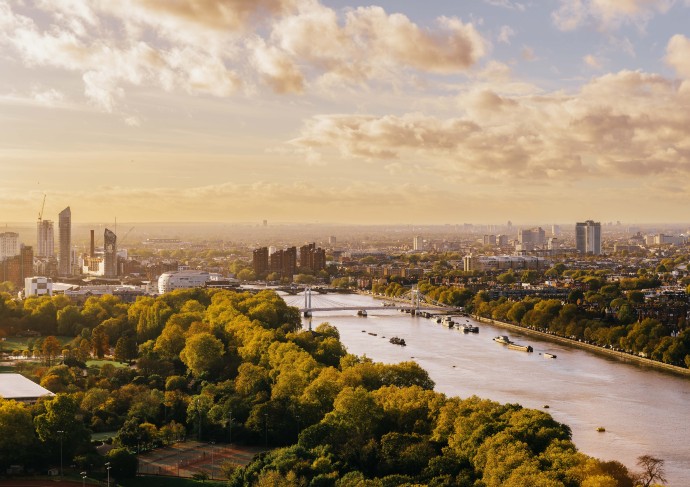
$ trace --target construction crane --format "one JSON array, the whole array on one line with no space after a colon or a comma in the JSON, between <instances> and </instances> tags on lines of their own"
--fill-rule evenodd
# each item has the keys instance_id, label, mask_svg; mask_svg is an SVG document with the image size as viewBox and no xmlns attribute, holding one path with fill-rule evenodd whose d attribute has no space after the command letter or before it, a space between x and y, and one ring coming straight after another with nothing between
<instances>
[{"instance_id":1,"label":"construction crane","mask_svg":"<svg viewBox=\"0 0 690 487\"><path fill-rule=\"evenodd\" d=\"M44 194L44 196L42 204L41 209L38 216L38 221L40 222L42 221L42 217L44 210L45 202L46 198L46 194Z\"/></svg>"},{"instance_id":2,"label":"construction crane","mask_svg":"<svg viewBox=\"0 0 690 487\"><path fill-rule=\"evenodd\" d=\"M134 226L130 228L120 240L119 238L118 247L122 245L129 234L133 231L135 227Z\"/></svg>"}]
</instances>

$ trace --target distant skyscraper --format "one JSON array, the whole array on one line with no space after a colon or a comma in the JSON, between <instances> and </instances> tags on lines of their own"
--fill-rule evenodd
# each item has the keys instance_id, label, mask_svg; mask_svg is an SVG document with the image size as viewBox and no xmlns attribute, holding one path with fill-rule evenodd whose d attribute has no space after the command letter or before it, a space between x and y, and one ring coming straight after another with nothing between
<instances>
[{"instance_id":1,"label":"distant skyscraper","mask_svg":"<svg viewBox=\"0 0 690 487\"><path fill-rule=\"evenodd\" d=\"M13 256L19 255L19 243L18 239L19 235L14 232L5 232L0 234L0 261Z\"/></svg>"},{"instance_id":2,"label":"distant skyscraper","mask_svg":"<svg viewBox=\"0 0 690 487\"><path fill-rule=\"evenodd\" d=\"M329 245L334 246L336 245L337 240L336 236L329 236L328 241Z\"/></svg>"},{"instance_id":3,"label":"distant skyscraper","mask_svg":"<svg viewBox=\"0 0 690 487\"><path fill-rule=\"evenodd\" d=\"M71 212L70 207L66 207L63 211L59 213L59 255L58 274L61 276L72 276L71 245Z\"/></svg>"},{"instance_id":4,"label":"distant skyscraper","mask_svg":"<svg viewBox=\"0 0 690 487\"><path fill-rule=\"evenodd\" d=\"M413 239L413 250L419 251L424 250L424 245L423 238L420 236L415 236Z\"/></svg>"},{"instance_id":5,"label":"distant skyscraper","mask_svg":"<svg viewBox=\"0 0 690 487\"><path fill-rule=\"evenodd\" d=\"M50 220L39 220L36 224L36 251L37 249L36 257L45 257L49 258L55 256L55 239L53 227L53 222Z\"/></svg>"},{"instance_id":6,"label":"distant skyscraper","mask_svg":"<svg viewBox=\"0 0 690 487\"><path fill-rule=\"evenodd\" d=\"M109 278L117 277L117 237L115 233L106 228L104 232L104 277Z\"/></svg>"},{"instance_id":7,"label":"distant skyscraper","mask_svg":"<svg viewBox=\"0 0 690 487\"><path fill-rule=\"evenodd\" d=\"M601 254L601 226L600 222L595 222L591 220L586 220L588 221L576 223L576 249L582 254L590 254L597 255Z\"/></svg>"}]
</instances>

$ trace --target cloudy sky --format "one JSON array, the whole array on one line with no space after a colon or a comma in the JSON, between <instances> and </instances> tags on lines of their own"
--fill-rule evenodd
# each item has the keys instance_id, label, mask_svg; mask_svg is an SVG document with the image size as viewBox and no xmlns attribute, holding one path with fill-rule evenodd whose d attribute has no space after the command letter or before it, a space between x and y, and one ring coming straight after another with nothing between
<instances>
[{"instance_id":1,"label":"cloudy sky","mask_svg":"<svg viewBox=\"0 0 690 487\"><path fill-rule=\"evenodd\" d=\"M53 218L69 204L75 221L251 221L375 223L568 222L585 219L632 222L685 222L690 217L690 0L370 0L0 0L0 222L34 221L47 193L45 218Z\"/></svg>"}]
</instances>

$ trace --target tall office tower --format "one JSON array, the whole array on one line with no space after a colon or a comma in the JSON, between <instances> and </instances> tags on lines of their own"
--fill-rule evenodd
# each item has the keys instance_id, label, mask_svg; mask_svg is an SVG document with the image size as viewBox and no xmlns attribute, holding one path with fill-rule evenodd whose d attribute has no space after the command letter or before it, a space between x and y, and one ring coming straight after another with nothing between
<instances>
[{"instance_id":1,"label":"tall office tower","mask_svg":"<svg viewBox=\"0 0 690 487\"><path fill-rule=\"evenodd\" d=\"M552 236L556 237L560 236L561 232L561 230L560 225L557 225L553 224L551 230Z\"/></svg>"},{"instance_id":2,"label":"tall office tower","mask_svg":"<svg viewBox=\"0 0 690 487\"><path fill-rule=\"evenodd\" d=\"M71 245L71 211L69 206L59 213L59 255L58 274L61 276L72 276Z\"/></svg>"},{"instance_id":3,"label":"tall office tower","mask_svg":"<svg viewBox=\"0 0 690 487\"><path fill-rule=\"evenodd\" d=\"M588 221L576 223L576 249L582 254L590 254L597 255L601 254L601 223L590 220L586 220Z\"/></svg>"},{"instance_id":4,"label":"tall office tower","mask_svg":"<svg viewBox=\"0 0 690 487\"><path fill-rule=\"evenodd\" d=\"M328 241L329 245L334 246L336 245L337 241L337 240L336 236L329 236Z\"/></svg>"},{"instance_id":5,"label":"tall office tower","mask_svg":"<svg viewBox=\"0 0 690 487\"><path fill-rule=\"evenodd\" d=\"M18 233L12 232L5 232L0 234L0 261L14 256L19 255L19 248Z\"/></svg>"},{"instance_id":6,"label":"tall office tower","mask_svg":"<svg viewBox=\"0 0 690 487\"><path fill-rule=\"evenodd\" d=\"M109 278L117 277L117 237L114 232L106 228L104 232L104 277Z\"/></svg>"},{"instance_id":7,"label":"tall office tower","mask_svg":"<svg viewBox=\"0 0 690 487\"><path fill-rule=\"evenodd\" d=\"M269 267L269 253L267 247L261 247L253 251L253 268L255 276L258 278L268 273Z\"/></svg>"},{"instance_id":8,"label":"tall office tower","mask_svg":"<svg viewBox=\"0 0 690 487\"><path fill-rule=\"evenodd\" d=\"M420 236L415 236L413 239L413 250L419 251L424 250L424 245L423 238Z\"/></svg>"},{"instance_id":9,"label":"tall office tower","mask_svg":"<svg viewBox=\"0 0 690 487\"><path fill-rule=\"evenodd\" d=\"M36 257L47 258L52 258L54 255L54 228L53 221L49 220L39 220L37 223L37 252Z\"/></svg>"}]
</instances>

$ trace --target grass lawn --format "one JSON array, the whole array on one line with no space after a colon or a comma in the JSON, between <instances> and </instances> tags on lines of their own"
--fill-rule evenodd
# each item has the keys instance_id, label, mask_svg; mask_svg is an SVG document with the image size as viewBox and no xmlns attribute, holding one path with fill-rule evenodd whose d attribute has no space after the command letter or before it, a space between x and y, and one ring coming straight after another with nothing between
<instances>
[{"instance_id":1,"label":"grass lawn","mask_svg":"<svg viewBox=\"0 0 690 487\"><path fill-rule=\"evenodd\" d=\"M228 483L208 480L206 481L198 481L187 478L169 477L147 476L141 476L130 479L118 480L118 485L121 485L125 487L200 487L204 486L215 487L226 487Z\"/></svg>"},{"instance_id":2,"label":"grass lawn","mask_svg":"<svg viewBox=\"0 0 690 487\"><path fill-rule=\"evenodd\" d=\"M0 341L0 350L7 352L11 352L14 350L23 350L28 348L27 343L31 340L35 341L41 338L46 338L44 337L7 337L5 341ZM69 342L75 337L68 336L57 336L57 338L63 346L64 345Z\"/></svg>"},{"instance_id":3,"label":"grass lawn","mask_svg":"<svg viewBox=\"0 0 690 487\"><path fill-rule=\"evenodd\" d=\"M104 360L89 360L86 362L86 366L89 367L102 367L103 365L110 364L116 367L117 368L121 368L128 367L127 364L121 363L117 361L102 359Z\"/></svg>"},{"instance_id":4,"label":"grass lawn","mask_svg":"<svg viewBox=\"0 0 690 487\"><path fill-rule=\"evenodd\" d=\"M117 435L117 431L112 431L108 432L102 432L94 433L90 436L92 440L100 441L104 441L108 439L109 438L113 438Z\"/></svg>"}]
</instances>

